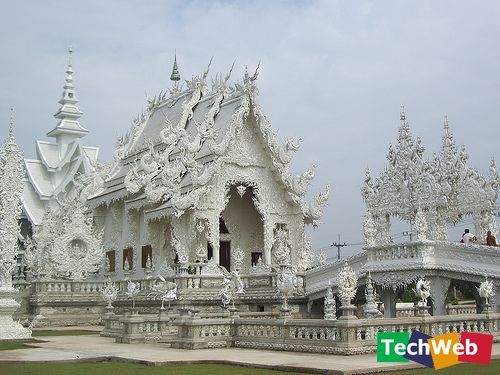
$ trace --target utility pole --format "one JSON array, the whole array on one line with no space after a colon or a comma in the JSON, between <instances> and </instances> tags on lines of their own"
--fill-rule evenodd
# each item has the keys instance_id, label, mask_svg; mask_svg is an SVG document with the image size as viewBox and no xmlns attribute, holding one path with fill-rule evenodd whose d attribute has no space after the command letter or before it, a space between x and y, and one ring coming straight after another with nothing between
<instances>
[{"instance_id":1,"label":"utility pole","mask_svg":"<svg viewBox=\"0 0 500 375\"><path fill-rule=\"evenodd\" d=\"M412 231L403 231L402 234L404 236L408 236L410 241L411 243L412 241L412 235L413 235Z\"/></svg>"},{"instance_id":2,"label":"utility pole","mask_svg":"<svg viewBox=\"0 0 500 375\"><path fill-rule=\"evenodd\" d=\"M333 242L331 246L332 247L337 247L337 256L339 261L341 258L341 248L349 245L345 242L341 243L340 236L340 234L338 234L338 242Z\"/></svg>"}]
</instances>

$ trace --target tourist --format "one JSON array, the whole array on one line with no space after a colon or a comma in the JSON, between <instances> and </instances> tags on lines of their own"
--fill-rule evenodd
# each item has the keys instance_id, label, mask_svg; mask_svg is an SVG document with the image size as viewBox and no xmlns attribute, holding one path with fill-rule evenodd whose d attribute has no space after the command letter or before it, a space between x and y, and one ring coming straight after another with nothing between
<instances>
[{"instance_id":1,"label":"tourist","mask_svg":"<svg viewBox=\"0 0 500 375\"><path fill-rule=\"evenodd\" d=\"M497 246L496 241L496 239L494 235L492 235L491 231L487 231L486 244L488 246Z\"/></svg>"},{"instance_id":2,"label":"tourist","mask_svg":"<svg viewBox=\"0 0 500 375\"><path fill-rule=\"evenodd\" d=\"M466 244L470 242L474 242L477 240L476 236L475 236L471 233L470 233L469 229L465 229L465 231L462 238L462 242Z\"/></svg>"}]
</instances>

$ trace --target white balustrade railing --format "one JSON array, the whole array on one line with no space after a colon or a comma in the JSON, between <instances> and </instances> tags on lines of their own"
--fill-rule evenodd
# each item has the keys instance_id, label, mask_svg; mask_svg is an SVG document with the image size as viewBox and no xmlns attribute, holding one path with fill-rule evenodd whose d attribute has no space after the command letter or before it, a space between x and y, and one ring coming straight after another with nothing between
<instances>
[{"instance_id":1,"label":"white balustrade railing","mask_svg":"<svg viewBox=\"0 0 500 375\"><path fill-rule=\"evenodd\" d=\"M118 316L107 318L106 325L107 332L117 332L121 327L123 336L135 331L138 337L147 340L158 340L169 332L171 343L176 342L179 348L200 348L232 346L260 349L269 349L326 353L349 354L365 353L375 350L378 332L411 332L415 330L434 336L452 332L459 334L467 332L489 333L497 337L500 335L498 324L500 319L500 314L491 313L489 314L449 315L432 317L410 317L379 319L338 320L300 319L253 318L233 316L203 318L199 316L174 314L169 317L159 316L155 314L138 314L122 317ZM175 332L175 339L171 338L172 332Z\"/></svg>"},{"instance_id":2,"label":"white balustrade railing","mask_svg":"<svg viewBox=\"0 0 500 375\"><path fill-rule=\"evenodd\" d=\"M476 305L448 305L446 306L447 314L450 315L458 315L471 314L475 314L477 313L477 309Z\"/></svg>"},{"instance_id":3,"label":"white balustrade railing","mask_svg":"<svg viewBox=\"0 0 500 375\"><path fill-rule=\"evenodd\" d=\"M415 316L416 309L413 303L396 303L396 317L410 317Z\"/></svg>"}]
</instances>

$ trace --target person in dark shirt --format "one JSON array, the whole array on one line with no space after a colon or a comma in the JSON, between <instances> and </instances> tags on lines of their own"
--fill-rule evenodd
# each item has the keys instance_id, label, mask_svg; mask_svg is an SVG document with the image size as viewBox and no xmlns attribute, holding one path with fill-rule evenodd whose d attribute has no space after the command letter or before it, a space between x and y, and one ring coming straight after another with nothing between
<instances>
[{"instance_id":1,"label":"person in dark shirt","mask_svg":"<svg viewBox=\"0 0 500 375\"><path fill-rule=\"evenodd\" d=\"M492 235L491 231L487 231L486 244L488 246L497 246L496 241L496 239L494 235Z\"/></svg>"}]
</instances>

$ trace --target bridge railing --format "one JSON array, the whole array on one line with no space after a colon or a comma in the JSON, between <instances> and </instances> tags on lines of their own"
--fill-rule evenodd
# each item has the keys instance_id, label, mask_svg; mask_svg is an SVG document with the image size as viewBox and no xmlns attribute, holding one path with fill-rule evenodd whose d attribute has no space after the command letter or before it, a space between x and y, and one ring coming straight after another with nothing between
<instances>
[{"instance_id":1,"label":"bridge railing","mask_svg":"<svg viewBox=\"0 0 500 375\"><path fill-rule=\"evenodd\" d=\"M491 333L496 341L500 340L499 322L500 314L495 313L481 314L414 317L381 319L330 320L308 319L280 319L239 317L233 314L218 318L201 316L187 312L177 315L134 314L125 316L117 316L109 319L121 323L122 333L116 333L120 326L109 323L110 329L114 328L118 342L132 342L158 340L169 343L174 347L188 349L224 347L232 346L245 348L352 355L371 352L376 349L376 340L379 332L409 332L417 330L432 336L455 332L459 335L464 332Z\"/></svg>"}]
</instances>

